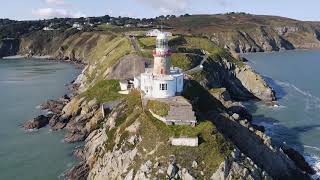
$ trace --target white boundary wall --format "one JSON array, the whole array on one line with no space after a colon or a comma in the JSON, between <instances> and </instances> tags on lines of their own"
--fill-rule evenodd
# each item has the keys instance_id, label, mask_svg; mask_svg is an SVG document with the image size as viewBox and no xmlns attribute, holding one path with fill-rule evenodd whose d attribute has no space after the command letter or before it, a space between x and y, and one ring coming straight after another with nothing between
<instances>
[{"instance_id":1,"label":"white boundary wall","mask_svg":"<svg viewBox=\"0 0 320 180\"><path fill-rule=\"evenodd\" d=\"M174 146L182 146L197 147L198 145L198 138L172 138L171 140L171 144Z\"/></svg>"}]
</instances>

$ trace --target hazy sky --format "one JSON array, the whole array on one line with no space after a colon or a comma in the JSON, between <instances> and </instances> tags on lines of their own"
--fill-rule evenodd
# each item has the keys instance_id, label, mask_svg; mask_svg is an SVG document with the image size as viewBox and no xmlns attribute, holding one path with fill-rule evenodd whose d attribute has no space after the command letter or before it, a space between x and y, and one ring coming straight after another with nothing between
<instances>
[{"instance_id":1,"label":"hazy sky","mask_svg":"<svg viewBox=\"0 0 320 180\"><path fill-rule=\"evenodd\" d=\"M0 18L21 19L38 19L58 17L99 16L109 14L113 16L153 17L163 14L183 14L187 13L192 14L212 14L229 12L233 11L238 12L245 12L255 14L277 15L304 20L316 20L320 21L320 13L319 9L320 5L320 0L238 0L2 0L0 8Z\"/></svg>"}]
</instances>

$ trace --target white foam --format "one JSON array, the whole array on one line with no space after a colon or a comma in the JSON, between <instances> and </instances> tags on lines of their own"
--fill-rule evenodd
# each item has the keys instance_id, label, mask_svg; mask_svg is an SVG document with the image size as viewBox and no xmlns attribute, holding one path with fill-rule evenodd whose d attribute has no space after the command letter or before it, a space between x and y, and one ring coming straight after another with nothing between
<instances>
[{"instance_id":1,"label":"white foam","mask_svg":"<svg viewBox=\"0 0 320 180\"><path fill-rule=\"evenodd\" d=\"M305 111L309 111L315 109L320 109L320 98L314 95L309 92L303 90L299 88L293 84L289 83L290 82L285 82L277 80L276 79L276 83L284 87L291 88L289 89L293 89L297 92L303 96L305 96Z\"/></svg>"},{"instance_id":2,"label":"white foam","mask_svg":"<svg viewBox=\"0 0 320 180\"><path fill-rule=\"evenodd\" d=\"M269 107L275 110L277 110L287 108L286 106L277 104L276 105Z\"/></svg>"},{"instance_id":3,"label":"white foam","mask_svg":"<svg viewBox=\"0 0 320 180\"><path fill-rule=\"evenodd\" d=\"M320 157L315 156L305 155L305 158L308 163L313 167L316 172L316 174L312 176L312 179L316 180L316 179L320 178Z\"/></svg>"},{"instance_id":4,"label":"white foam","mask_svg":"<svg viewBox=\"0 0 320 180\"><path fill-rule=\"evenodd\" d=\"M319 151L320 151L320 148L318 147L311 146L305 145L303 146L306 148L308 148L313 149Z\"/></svg>"}]
</instances>

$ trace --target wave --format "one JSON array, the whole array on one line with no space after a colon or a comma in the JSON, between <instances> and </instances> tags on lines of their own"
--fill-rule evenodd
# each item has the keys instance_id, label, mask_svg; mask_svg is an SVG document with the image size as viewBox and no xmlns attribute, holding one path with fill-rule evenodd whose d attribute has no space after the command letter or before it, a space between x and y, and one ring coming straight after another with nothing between
<instances>
[{"instance_id":1,"label":"wave","mask_svg":"<svg viewBox=\"0 0 320 180\"><path fill-rule=\"evenodd\" d=\"M320 157L312 155L307 154L305 155L304 156L306 161L313 167L316 172L316 174L312 176L312 179L317 180L319 177L320 179Z\"/></svg>"},{"instance_id":2,"label":"wave","mask_svg":"<svg viewBox=\"0 0 320 180\"><path fill-rule=\"evenodd\" d=\"M306 103L305 104L305 111L306 111L315 110L313 109L319 110L320 108L320 98L314 95L307 91L301 89L296 86L295 85L288 82L287 82L276 80L275 82L281 86L295 90L298 93L305 97L304 99Z\"/></svg>"},{"instance_id":3,"label":"wave","mask_svg":"<svg viewBox=\"0 0 320 180\"><path fill-rule=\"evenodd\" d=\"M305 145L303 146L306 148L308 148L313 149L319 151L320 151L320 148L318 147L311 146Z\"/></svg>"}]
</instances>

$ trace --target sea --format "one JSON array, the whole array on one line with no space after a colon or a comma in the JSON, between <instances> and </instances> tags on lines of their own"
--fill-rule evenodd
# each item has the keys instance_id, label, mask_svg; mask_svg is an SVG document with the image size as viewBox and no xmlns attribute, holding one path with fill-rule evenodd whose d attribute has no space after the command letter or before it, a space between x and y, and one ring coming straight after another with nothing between
<instances>
[{"instance_id":1,"label":"sea","mask_svg":"<svg viewBox=\"0 0 320 180\"><path fill-rule=\"evenodd\" d=\"M243 56L249 60L248 63L255 71L262 75L269 84L276 92L278 106L271 107L261 102L247 102L245 104L253 115L253 121L255 124L262 125L266 128L266 133L271 136L275 143L285 143L291 146L303 154L306 159L318 172L315 176L320 177L320 50L297 50L290 51L267 53L260 53L244 54Z\"/></svg>"},{"instance_id":2,"label":"sea","mask_svg":"<svg viewBox=\"0 0 320 180\"><path fill-rule=\"evenodd\" d=\"M9 60L0 59L0 179L3 180L50 180L63 179L63 173L78 162L72 155L73 149L81 144L68 144L63 141L65 131L53 132L48 127L35 131L25 131L20 125L38 115L47 113L39 109L40 104L49 99L55 99L67 93L67 89L65 85L75 78L81 71L70 64L58 62L30 59L7 59Z\"/></svg>"}]
</instances>

